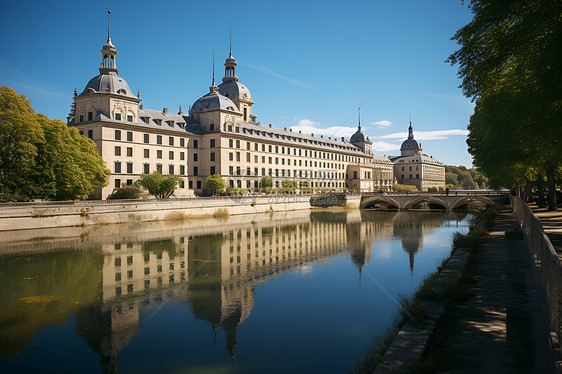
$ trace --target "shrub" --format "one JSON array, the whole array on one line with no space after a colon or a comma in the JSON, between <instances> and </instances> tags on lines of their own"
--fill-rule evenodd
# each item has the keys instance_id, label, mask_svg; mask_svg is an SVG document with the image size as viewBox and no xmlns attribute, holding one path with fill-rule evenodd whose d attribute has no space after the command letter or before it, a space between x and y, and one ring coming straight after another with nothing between
<instances>
[{"instance_id":1,"label":"shrub","mask_svg":"<svg viewBox=\"0 0 562 374\"><path fill-rule=\"evenodd\" d=\"M259 187L263 189L264 188L271 188L273 185L272 178L268 177L269 176L265 176L263 177L262 177L259 183Z\"/></svg>"},{"instance_id":2,"label":"shrub","mask_svg":"<svg viewBox=\"0 0 562 374\"><path fill-rule=\"evenodd\" d=\"M208 176L205 181L204 188L205 192L210 195L219 195L223 193L225 189L226 184L223 178L218 174L215 174Z\"/></svg>"},{"instance_id":3,"label":"shrub","mask_svg":"<svg viewBox=\"0 0 562 374\"><path fill-rule=\"evenodd\" d=\"M106 199L139 199L143 193L141 189L136 185L125 185L120 188L113 191Z\"/></svg>"},{"instance_id":4,"label":"shrub","mask_svg":"<svg viewBox=\"0 0 562 374\"><path fill-rule=\"evenodd\" d=\"M149 193L159 199L162 199L170 197L173 194L181 179L178 175L163 175L157 171L152 172L154 173L149 174L145 174L141 175L140 179L137 183L147 189Z\"/></svg>"},{"instance_id":5,"label":"shrub","mask_svg":"<svg viewBox=\"0 0 562 374\"><path fill-rule=\"evenodd\" d=\"M393 190L397 192L417 192L418 190L416 186L409 185L405 185L396 183L393 186Z\"/></svg>"}]
</instances>

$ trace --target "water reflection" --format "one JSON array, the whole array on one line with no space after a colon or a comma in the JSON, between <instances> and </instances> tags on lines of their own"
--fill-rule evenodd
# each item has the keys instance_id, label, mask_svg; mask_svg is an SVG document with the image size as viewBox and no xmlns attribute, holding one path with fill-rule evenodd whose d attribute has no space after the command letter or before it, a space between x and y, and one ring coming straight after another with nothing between
<instances>
[{"instance_id":1,"label":"water reflection","mask_svg":"<svg viewBox=\"0 0 562 374\"><path fill-rule=\"evenodd\" d=\"M151 318L167 305L188 304L192 315L210 325L214 334L221 328L226 338L224 348L233 358L238 349L237 334L244 321L248 319L255 305L254 293L257 286L283 273L309 266L319 260L348 253L360 276L362 268L369 264L377 243L394 238L399 239L403 250L408 253L409 261L405 268L413 273L416 255L423 250L424 236L440 226L465 219L463 213L382 212L371 211L333 212L310 212L306 211L270 215L231 217L227 222L207 221L170 223L164 222L55 230L20 233L19 237L4 237L0 247L3 252L0 269L2 293L0 297L0 358L17 355L30 343L37 331L76 316L76 332L99 357L104 373L116 372L121 352L142 329L142 316Z\"/></svg>"}]
</instances>

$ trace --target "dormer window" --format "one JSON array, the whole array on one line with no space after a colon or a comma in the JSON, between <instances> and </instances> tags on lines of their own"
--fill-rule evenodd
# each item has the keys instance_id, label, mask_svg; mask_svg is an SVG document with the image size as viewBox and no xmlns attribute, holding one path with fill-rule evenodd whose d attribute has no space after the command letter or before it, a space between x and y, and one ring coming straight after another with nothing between
<instances>
[{"instance_id":1,"label":"dormer window","mask_svg":"<svg viewBox=\"0 0 562 374\"><path fill-rule=\"evenodd\" d=\"M155 123L159 126L161 126L161 119L154 119Z\"/></svg>"},{"instance_id":2,"label":"dormer window","mask_svg":"<svg viewBox=\"0 0 562 374\"><path fill-rule=\"evenodd\" d=\"M121 113L115 113L115 120L120 121L121 119ZM89 119L90 117L90 112L89 114Z\"/></svg>"},{"instance_id":3,"label":"dormer window","mask_svg":"<svg viewBox=\"0 0 562 374\"><path fill-rule=\"evenodd\" d=\"M150 117L141 117L141 119L144 123L148 124L150 120Z\"/></svg>"},{"instance_id":4,"label":"dormer window","mask_svg":"<svg viewBox=\"0 0 562 374\"><path fill-rule=\"evenodd\" d=\"M177 124L180 128L184 129L185 127L185 123L179 122Z\"/></svg>"},{"instance_id":5,"label":"dormer window","mask_svg":"<svg viewBox=\"0 0 562 374\"><path fill-rule=\"evenodd\" d=\"M174 127L174 121L169 120L171 121L166 121L166 122L170 127Z\"/></svg>"},{"instance_id":6,"label":"dormer window","mask_svg":"<svg viewBox=\"0 0 562 374\"><path fill-rule=\"evenodd\" d=\"M129 122L133 122L133 116L131 115L127 115L127 121Z\"/></svg>"}]
</instances>

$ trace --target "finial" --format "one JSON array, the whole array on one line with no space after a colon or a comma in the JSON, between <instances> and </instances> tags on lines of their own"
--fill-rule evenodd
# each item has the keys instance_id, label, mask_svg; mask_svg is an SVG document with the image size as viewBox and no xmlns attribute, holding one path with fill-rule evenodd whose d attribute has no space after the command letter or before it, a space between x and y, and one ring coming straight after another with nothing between
<instances>
[{"instance_id":1,"label":"finial","mask_svg":"<svg viewBox=\"0 0 562 374\"><path fill-rule=\"evenodd\" d=\"M74 97L77 97L77 90L75 87L74 92Z\"/></svg>"},{"instance_id":2,"label":"finial","mask_svg":"<svg viewBox=\"0 0 562 374\"><path fill-rule=\"evenodd\" d=\"M231 57L232 55L232 41L231 43L232 39L231 37L232 33L232 28L230 23L229 41L229 53Z\"/></svg>"},{"instance_id":3,"label":"finial","mask_svg":"<svg viewBox=\"0 0 562 374\"><path fill-rule=\"evenodd\" d=\"M108 41L112 40L110 38L110 18L111 10L108 10Z\"/></svg>"},{"instance_id":4,"label":"finial","mask_svg":"<svg viewBox=\"0 0 562 374\"><path fill-rule=\"evenodd\" d=\"M179 106L179 110L178 115L182 115L183 113L181 107L181 103Z\"/></svg>"},{"instance_id":5,"label":"finial","mask_svg":"<svg viewBox=\"0 0 562 374\"><path fill-rule=\"evenodd\" d=\"M360 116L360 106L358 109L358 131L361 131Z\"/></svg>"},{"instance_id":6,"label":"finial","mask_svg":"<svg viewBox=\"0 0 562 374\"><path fill-rule=\"evenodd\" d=\"M140 98L140 90L138 90L137 93L137 98Z\"/></svg>"}]
</instances>

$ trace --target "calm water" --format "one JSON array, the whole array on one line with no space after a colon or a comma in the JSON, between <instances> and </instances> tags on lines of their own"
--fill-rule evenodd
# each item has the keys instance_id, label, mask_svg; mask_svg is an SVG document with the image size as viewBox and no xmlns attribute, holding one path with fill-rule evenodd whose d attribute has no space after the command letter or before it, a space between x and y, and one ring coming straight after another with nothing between
<instances>
[{"instance_id":1,"label":"calm water","mask_svg":"<svg viewBox=\"0 0 562 374\"><path fill-rule=\"evenodd\" d=\"M457 231L467 232L469 216L463 214L355 211L347 213L303 212L267 215L231 217L225 220L166 222L74 228L5 234L0 243L0 372L107 373L231 373L346 372L377 337L389 328L398 308L381 287L393 295L413 294L426 274L433 271L450 250L452 234Z\"/></svg>"}]
</instances>

